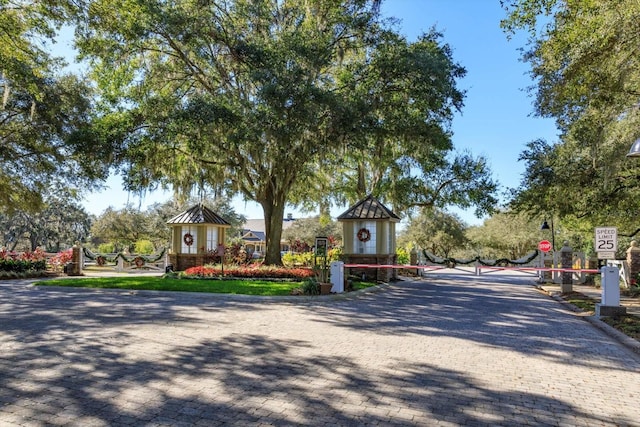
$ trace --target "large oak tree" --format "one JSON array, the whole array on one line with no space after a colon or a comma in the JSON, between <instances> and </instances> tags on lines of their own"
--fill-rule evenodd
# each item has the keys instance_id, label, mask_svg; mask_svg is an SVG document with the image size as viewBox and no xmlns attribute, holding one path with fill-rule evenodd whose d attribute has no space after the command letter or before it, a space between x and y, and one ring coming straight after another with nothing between
<instances>
[{"instance_id":1,"label":"large oak tree","mask_svg":"<svg viewBox=\"0 0 640 427\"><path fill-rule=\"evenodd\" d=\"M338 169L355 165L356 178L373 171L381 194L409 196L413 189L426 199L429 195L417 181L447 165L444 159L452 147L447 126L455 109L461 108L463 94L456 89L456 79L465 74L436 35L428 34L411 44L382 22L377 0L260 0L194 1L89 0L78 13L78 48L90 62L103 100L101 127L105 137L121 143L116 156L132 190L168 185L186 195L196 186L243 196L260 204L264 211L267 241L266 263L280 263L279 245L286 202L319 199L312 189L319 188L325 194L339 194L333 181L323 188L320 173L334 175ZM480 177L489 174L482 161L472 163ZM405 207L417 202L404 200Z\"/></svg>"}]
</instances>

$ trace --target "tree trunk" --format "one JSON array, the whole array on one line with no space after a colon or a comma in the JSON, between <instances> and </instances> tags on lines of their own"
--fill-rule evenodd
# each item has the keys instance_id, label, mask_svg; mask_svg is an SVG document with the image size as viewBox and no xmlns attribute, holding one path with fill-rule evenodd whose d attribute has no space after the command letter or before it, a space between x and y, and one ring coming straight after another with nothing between
<instances>
[{"instance_id":1,"label":"tree trunk","mask_svg":"<svg viewBox=\"0 0 640 427\"><path fill-rule=\"evenodd\" d=\"M270 265L282 265L280 249L280 244L282 233L285 205L283 196L279 195L277 196L260 202L263 208L265 220L266 247L265 264Z\"/></svg>"},{"instance_id":2,"label":"tree trunk","mask_svg":"<svg viewBox=\"0 0 640 427\"><path fill-rule=\"evenodd\" d=\"M357 183L356 194L357 200L361 199L365 197L367 193L366 179L365 174L365 165L361 162L359 162L357 172Z\"/></svg>"}]
</instances>

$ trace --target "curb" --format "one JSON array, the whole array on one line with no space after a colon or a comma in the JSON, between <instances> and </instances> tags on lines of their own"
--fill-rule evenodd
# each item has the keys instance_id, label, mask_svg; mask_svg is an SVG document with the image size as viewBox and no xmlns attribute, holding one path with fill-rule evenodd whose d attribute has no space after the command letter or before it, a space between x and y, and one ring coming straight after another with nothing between
<instances>
[{"instance_id":1,"label":"curb","mask_svg":"<svg viewBox=\"0 0 640 427\"><path fill-rule=\"evenodd\" d=\"M604 322L594 315L589 316L580 316L585 320L609 336L615 339L621 344L633 352L640 355L640 342L630 337ZM564 306L571 311L577 313L585 313L582 310L561 298L558 294L549 292L536 283L534 286L539 290Z\"/></svg>"}]
</instances>

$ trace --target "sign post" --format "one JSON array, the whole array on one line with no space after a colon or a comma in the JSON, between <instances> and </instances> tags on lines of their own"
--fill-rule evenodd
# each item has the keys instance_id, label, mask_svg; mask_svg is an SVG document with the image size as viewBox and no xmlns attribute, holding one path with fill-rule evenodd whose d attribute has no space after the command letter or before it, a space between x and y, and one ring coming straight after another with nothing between
<instances>
[{"instance_id":1,"label":"sign post","mask_svg":"<svg viewBox=\"0 0 640 427\"><path fill-rule=\"evenodd\" d=\"M617 227L595 227L595 250L598 255L598 259L614 259L617 248Z\"/></svg>"},{"instance_id":2,"label":"sign post","mask_svg":"<svg viewBox=\"0 0 640 427\"><path fill-rule=\"evenodd\" d=\"M545 266L545 254L552 250L552 243L547 240L541 240L538 244L538 250L539 250L544 253L540 259L540 264L539 266L544 268ZM545 278L545 274L544 270L541 270L537 273L539 273L539 279L540 283L544 283ZM549 277L551 277L550 274Z\"/></svg>"},{"instance_id":3,"label":"sign post","mask_svg":"<svg viewBox=\"0 0 640 427\"><path fill-rule=\"evenodd\" d=\"M322 261L321 272L321 282L325 283L328 282L327 271L327 265L326 263L328 247L328 238L324 237L315 237L315 254L314 261L317 257L321 257Z\"/></svg>"}]
</instances>

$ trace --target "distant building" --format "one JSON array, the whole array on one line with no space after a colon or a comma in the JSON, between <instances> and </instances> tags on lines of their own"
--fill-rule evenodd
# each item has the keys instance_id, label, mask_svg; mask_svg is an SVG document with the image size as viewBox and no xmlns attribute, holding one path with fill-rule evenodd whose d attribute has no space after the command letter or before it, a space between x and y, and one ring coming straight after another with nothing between
<instances>
[{"instance_id":1,"label":"distant building","mask_svg":"<svg viewBox=\"0 0 640 427\"><path fill-rule=\"evenodd\" d=\"M251 254L256 253L261 254L263 257L266 250L266 233L265 220L261 218L262 219L249 219L244 223L241 237L247 252ZM297 220L290 213L283 221L283 231L289 228ZM290 251L289 241L281 240L280 245L280 251Z\"/></svg>"}]
</instances>

